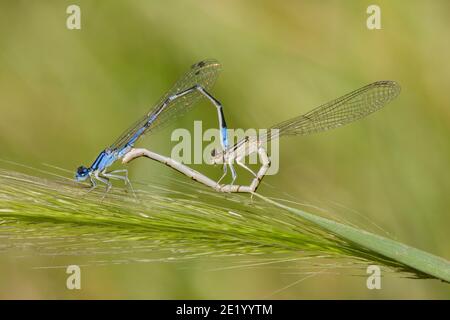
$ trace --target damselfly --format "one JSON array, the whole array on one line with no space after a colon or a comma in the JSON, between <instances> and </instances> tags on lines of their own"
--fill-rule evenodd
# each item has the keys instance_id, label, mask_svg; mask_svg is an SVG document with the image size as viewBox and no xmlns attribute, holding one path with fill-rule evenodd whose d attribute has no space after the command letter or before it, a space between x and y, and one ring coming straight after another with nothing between
<instances>
[{"instance_id":1,"label":"damselfly","mask_svg":"<svg viewBox=\"0 0 450 320\"><path fill-rule=\"evenodd\" d=\"M220 71L221 65L215 60L210 59L202 61L193 65L190 70L179 79L174 85L159 101L151 110L135 123L120 136L111 146L100 152L100 153L90 167L80 166L77 170L75 175L76 181L83 181L89 178L91 183L92 188L96 187L98 182L105 184L107 193L111 187L110 179L120 179L131 186L128 176L128 171L124 169L107 172L108 168L119 159L124 157L133 147L137 140L146 133L153 132L157 129L161 128L171 120L183 114L204 96L217 108L222 146L226 151L227 145L227 128L221 104L208 92L214 84Z\"/></svg>"},{"instance_id":2,"label":"damselfly","mask_svg":"<svg viewBox=\"0 0 450 320\"><path fill-rule=\"evenodd\" d=\"M363 87L318 107L307 113L272 126L264 136L247 136L234 145L220 151L213 149L211 156L211 163L229 165L232 176L232 184L221 185L220 181L223 177L217 182L190 168L170 158L161 156L145 149L133 149L124 157L123 162L128 162L140 156L144 156L163 163L204 184L222 192L255 192L270 166L270 159L263 145L271 140L283 136L306 135L320 132L335 128L359 120L380 109L395 98L400 93L400 87L395 81L378 81ZM250 172L255 176L250 185L233 185L237 175L233 166L234 162ZM259 156L262 165L256 174L243 163L245 157L256 152Z\"/></svg>"}]
</instances>

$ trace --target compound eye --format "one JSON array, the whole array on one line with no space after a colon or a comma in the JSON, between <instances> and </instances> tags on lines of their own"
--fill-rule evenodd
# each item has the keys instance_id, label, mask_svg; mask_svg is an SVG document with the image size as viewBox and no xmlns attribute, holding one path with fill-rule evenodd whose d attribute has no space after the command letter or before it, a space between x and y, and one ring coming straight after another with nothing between
<instances>
[{"instance_id":1,"label":"compound eye","mask_svg":"<svg viewBox=\"0 0 450 320\"><path fill-rule=\"evenodd\" d=\"M86 171L86 167L82 166L81 166L77 168L77 174L80 175L84 174Z\"/></svg>"},{"instance_id":2,"label":"compound eye","mask_svg":"<svg viewBox=\"0 0 450 320\"><path fill-rule=\"evenodd\" d=\"M216 156L216 149L215 148L211 150L211 156L214 157Z\"/></svg>"}]
</instances>

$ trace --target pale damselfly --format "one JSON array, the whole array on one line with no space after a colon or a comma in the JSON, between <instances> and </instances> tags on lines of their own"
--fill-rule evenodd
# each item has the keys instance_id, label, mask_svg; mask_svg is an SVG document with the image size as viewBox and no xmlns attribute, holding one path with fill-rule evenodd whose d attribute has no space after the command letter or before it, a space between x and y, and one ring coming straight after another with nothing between
<instances>
[{"instance_id":1,"label":"pale damselfly","mask_svg":"<svg viewBox=\"0 0 450 320\"><path fill-rule=\"evenodd\" d=\"M220 182L223 177L217 182L173 159L159 155L146 149L131 149L123 159L124 164L138 157L144 156L163 163L201 183L221 192L255 192L270 166L270 159L264 146L269 141L283 136L306 135L336 128L363 118L380 109L395 98L400 93L400 86L394 81L377 81L320 106L307 113L280 123L271 127L266 134L258 137L254 136L248 136L239 141L234 145L219 151L213 149L210 161L214 164L224 164L230 167L233 181L229 184L221 185ZM233 185L237 176L233 166L234 162L253 174L254 178L250 185ZM256 174L243 162L246 157L255 152L259 155L261 166Z\"/></svg>"}]
</instances>

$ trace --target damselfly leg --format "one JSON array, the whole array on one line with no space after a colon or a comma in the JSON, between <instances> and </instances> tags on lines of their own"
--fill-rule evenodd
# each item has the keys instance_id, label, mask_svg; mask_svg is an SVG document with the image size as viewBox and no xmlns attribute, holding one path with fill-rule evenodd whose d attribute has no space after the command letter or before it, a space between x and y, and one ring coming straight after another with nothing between
<instances>
[{"instance_id":1,"label":"damselfly leg","mask_svg":"<svg viewBox=\"0 0 450 320\"><path fill-rule=\"evenodd\" d=\"M256 177L257 175L256 173L243 163L241 158L237 158L236 161L236 162L239 166L243 168L252 174L252 176Z\"/></svg>"},{"instance_id":2,"label":"damselfly leg","mask_svg":"<svg viewBox=\"0 0 450 320\"><path fill-rule=\"evenodd\" d=\"M128 170L126 169L118 169L120 170L116 170L108 172L102 172L102 176L103 176L110 179L115 179L124 181L124 184L129 186L135 198L137 198L136 194L132 185L129 179L128 174ZM118 175L118 173L126 173L123 175Z\"/></svg>"},{"instance_id":3,"label":"damselfly leg","mask_svg":"<svg viewBox=\"0 0 450 320\"><path fill-rule=\"evenodd\" d=\"M106 195L109 191L111 189L112 185L108 178L106 177L100 177L101 172L97 171L94 174L94 178L99 181L105 184L106 185L106 189L103 196L102 195L102 200L104 199ZM96 187L97 185L96 183L91 189Z\"/></svg>"}]
</instances>

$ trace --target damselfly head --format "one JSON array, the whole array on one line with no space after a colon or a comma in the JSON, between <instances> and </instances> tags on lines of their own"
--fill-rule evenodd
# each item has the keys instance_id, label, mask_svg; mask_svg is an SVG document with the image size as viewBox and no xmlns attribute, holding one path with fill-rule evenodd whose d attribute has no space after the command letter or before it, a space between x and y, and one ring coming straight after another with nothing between
<instances>
[{"instance_id":1,"label":"damselfly head","mask_svg":"<svg viewBox=\"0 0 450 320\"><path fill-rule=\"evenodd\" d=\"M89 169L83 166L79 166L81 167L78 167L75 175L75 179L78 181L83 181L88 177L89 173Z\"/></svg>"}]
</instances>

